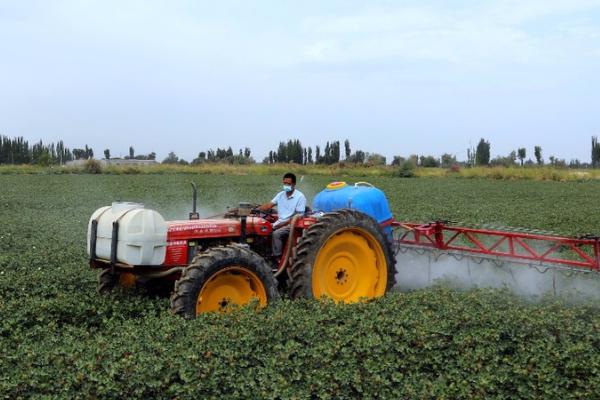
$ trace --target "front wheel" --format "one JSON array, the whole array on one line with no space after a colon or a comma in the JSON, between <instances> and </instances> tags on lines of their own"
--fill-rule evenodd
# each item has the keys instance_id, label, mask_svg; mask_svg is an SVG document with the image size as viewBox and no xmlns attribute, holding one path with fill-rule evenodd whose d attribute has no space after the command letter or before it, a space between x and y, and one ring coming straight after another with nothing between
<instances>
[{"instance_id":1,"label":"front wheel","mask_svg":"<svg viewBox=\"0 0 600 400\"><path fill-rule=\"evenodd\" d=\"M275 279L267 263L258 255L245 247L235 244L212 248L195 256L191 264L182 273L180 279L176 281L173 293L171 297L171 308L174 313L189 319L194 318L200 313L215 311L226 311L233 305L242 306L255 299L263 307L275 301L279 298Z\"/></svg>"},{"instance_id":2,"label":"front wheel","mask_svg":"<svg viewBox=\"0 0 600 400\"><path fill-rule=\"evenodd\" d=\"M98 293L103 294L107 294L111 292L116 286L121 286L127 288L133 288L136 284L136 277L133 273L128 273L112 272L110 268L104 268L106 269L101 269L98 273L97 289Z\"/></svg>"}]
</instances>

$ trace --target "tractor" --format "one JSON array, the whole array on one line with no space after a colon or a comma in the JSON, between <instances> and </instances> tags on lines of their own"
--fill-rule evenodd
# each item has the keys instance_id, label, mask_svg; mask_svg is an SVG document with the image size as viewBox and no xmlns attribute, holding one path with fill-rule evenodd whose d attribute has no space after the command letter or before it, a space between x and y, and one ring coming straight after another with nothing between
<instances>
[{"instance_id":1,"label":"tractor","mask_svg":"<svg viewBox=\"0 0 600 400\"><path fill-rule=\"evenodd\" d=\"M271 263L271 239L277 212L263 212L255 205L243 203L216 217L201 219L196 209L197 191L194 184L192 210L187 220L165 221L159 213L134 203L117 203L95 210L88 223L88 251L91 267L98 270L98 292L107 293L117 286L164 284L170 290L171 311L186 318L193 318L202 312L225 311L236 305L243 305L255 300L263 307L285 295L294 298L329 298L336 302L348 303L382 296L393 287L396 281L395 257L400 252L414 251L420 255L430 251L436 261L443 253L459 260L469 256L479 264L486 259L498 267L504 264L528 266L543 273L549 270L583 274L600 272L600 236L567 237L537 230L468 226L441 220L424 223L399 222L392 216L384 192L365 182L349 185L344 182L333 182L315 197L312 208L293 217L284 252L277 263Z\"/></svg>"},{"instance_id":2,"label":"tractor","mask_svg":"<svg viewBox=\"0 0 600 400\"><path fill-rule=\"evenodd\" d=\"M335 181L315 198L314 209L294 216L282 256L276 263L272 263L271 242L273 224L277 219L276 210L262 211L255 205L243 203L216 217L201 219L197 210L197 188L192 184L193 201L188 220L165 221L157 211L145 209L142 204L117 202L97 210L90 219L88 227L88 251L91 267L98 270L98 291L106 294L118 285L127 287L160 283L172 284L171 311L186 318L193 318L203 312L224 311L235 305L243 305L255 300L263 307L286 295L293 298L329 298L337 302L352 302L384 295L395 283L395 264L390 225L393 219L384 193L366 183L349 185Z\"/></svg>"}]
</instances>

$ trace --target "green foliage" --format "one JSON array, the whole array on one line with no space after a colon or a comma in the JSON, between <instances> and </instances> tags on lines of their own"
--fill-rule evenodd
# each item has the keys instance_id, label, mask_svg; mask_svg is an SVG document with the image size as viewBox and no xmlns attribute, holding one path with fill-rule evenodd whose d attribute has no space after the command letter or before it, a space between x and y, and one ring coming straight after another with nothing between
<instances>
[{"instance_id":1,"label":"green foliage","mask_svg":"<svg viewBox=\"0 0 600 400\"><path fill-rule=\"evenodd\" d=\"M404 160L401 164L397 171L397 176L398 176L402 178L411 178L416 176L415 172L416 168L415 164L410 160Z\"/></svg>"},{"instance_id":2,"label":"green foliage","mask_svg":"<svg viewBox=\"0 0 600 400\"><path fill-rule=\"evenodd\" d=\"M419 160L420 160L420 166L426 168L439 168L441 164L440 163L440 162L436 157L432 156L421 156Z\"/></svg>"},{"instance_id":3,"label":"green foliage","mask_svg":"<svg viewBox=\"0 0 600 400\"><path fill-rule=\"evenodd\" d=\"M386 164L386 157L380 154L376 153L366 153L366 158L365 163L369 166L385 166Z\"/></svg>"},{"instance_id":4,"label":"green foliage","mask_svg":"<svg viewBox=\"0 0 600 400\"><path fill-rule=\"evenodd\" d=\"M94 210L117 199L143 202L169 219L184 218L189 208L189 174L153 175L37 175L0 175L0 324L0 398L395 398L595 398L600 391L600 309L594 304L567 305L551 299L534 302L522 300L505 291L479 289L463 292L444 287L390 295L370 303L342 306L326 302L286 301L257 313L247 308L229 315L205 315L192 322L170 315L166 298L153 298L140 291L119 291L112 297L99 297L95 291L95 273L88 268L85 250L87 221ZM594 231L600 224L600 216L588 199L600 197L600 182L566 183L427 178L401 181L386 176L368 179L387 193L395 214L402 220L420 221L448 217L469 222L491 222L558 230ZM193 175L201 190L200 204L218 211L241 200L260 202L279 189L279 174L258 176ZM310 199L331 180L331 176L307 176L300 187Z\"/></svg>"},{"instance_id":5,"label":"green foliage","mask_svg":"<svg viewBox=\"0 0 600 400\"><path fill-rule=\"evenodd\" d=\"M490 161L490 147L491 147L489 142L482 138L478 144L475 155L475 165L482 166L489 165Z\"/></svg>"},{"instance_id":6,"label":"green foliage","mask_svg":"<svg viewBox=\"0 0 600 400\"><path fill-rule=\"evenodd\" d=\"M457 157L451 154L446 153L441 156L441 167L444 168L450 168L458 163L456 158Z\"/></svg>"},{"instance_id":7,"label":"green foliage","mask_svg":"<svg viewBox=\"0 0 600 400\"><path fill-rule=\"evenodd\" d=\"M21 137L10 138L1 134L0 139L0 164L36 164L42 166L46 166L57 163L62 164L73 159L73 153L67 148L65 148L62 141L45 145L41 141L30 146L28 141Z\"/></svg>"},{"instance_id":8,"label":"green foliage","mask_svg":"<svg viewBox=\"0 0 600 400\"><path fill-rule=\"evenodd\" d=\"M519 148L517 152L518 153L518 157L521 163L521 166L523 166L525 158L526 158L526 148Z\"/></svg>"},{"instance_id":9,"label":"green foliage","mask_svg":"<svg viewBox=\"0 0 600 400\"><path fill-rule=\"evenodd\" d=\"M591 156L592 166L595 168L599 166L600 164L600 143L598 143L598 138L595 136L593 136L592 139Z\"/></svg>"},{"instance_id":10,"label":"green foliage","mask_svg":"<svg viewBox=\"0 0 600 400\"><path fill-rule=\"evenodd\" d=\"M537 165L543 165L542 153L542 149L541 146L535 146L534 149L534 153L536 160Z\"/></svg>"},{"instance_id":11,"label":"green foliage","mask_svg":"<svg viewBox=\"0 0 600 400\"><path fill-rule=\"evenodd\" d=\"M92 174L98 174L102 173L102 167L99 161L98 161L94 159L90 159L85 162L85 163L83 168L84 172Z\"/></svg>"}]
</instances>

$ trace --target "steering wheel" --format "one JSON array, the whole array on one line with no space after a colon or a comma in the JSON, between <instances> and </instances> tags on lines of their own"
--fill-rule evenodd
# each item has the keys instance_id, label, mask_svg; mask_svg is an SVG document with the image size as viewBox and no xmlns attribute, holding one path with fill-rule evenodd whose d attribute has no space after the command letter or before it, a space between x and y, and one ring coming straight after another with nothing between
<instances>
[{"instance_id":1,"label":"steering wheel","mask_svg":"<svg viewBox=\"0 0 600 400\"><path fill-rule=\"evenodd\" d=\"M252 215L256 215L270 222L274 222L274 211L272 208L267 210L260 210L259 208L260 206L261 205L257 204L252 206L254 207L250 210Z\"/></svg>"}]
</instances>

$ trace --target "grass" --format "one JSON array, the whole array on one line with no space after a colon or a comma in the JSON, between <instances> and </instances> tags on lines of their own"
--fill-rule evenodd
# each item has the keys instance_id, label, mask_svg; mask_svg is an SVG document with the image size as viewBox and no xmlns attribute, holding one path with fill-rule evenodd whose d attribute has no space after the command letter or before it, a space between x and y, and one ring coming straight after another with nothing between
<instances>
[{"instance_id":1,"label":"grass","mask_svg":"<svg viewBox=\"0 0 600 400\"><path fill-rule=\"evenodd\" d=\"M202 174L225 175L282 175L290 170L299 175L335 176L339 178L350 177L394 177L398 168L390 166L358 166L341 163L333 166L319 165L277 164L273 165L256 164L246 165L216 164L188 165L172 165L162 164L151 166L111 166L102 168L102 174L119 175L144 174ZM502 180L524 180L547 181L576 181L580 182L600 179L600 169L575 169L555 168L550 166L534 167L513 167L485 167L461 168L457 173L443 168L415 168L415 178L439 178L446 177L476 179L480 178ZM83 167L74 167L54 166L44 167L32 165L0 165L0 175L13 174L77 174L86 173Z\"/></svg>"}]
</instances>

